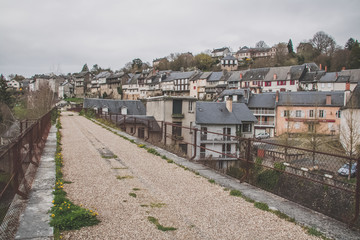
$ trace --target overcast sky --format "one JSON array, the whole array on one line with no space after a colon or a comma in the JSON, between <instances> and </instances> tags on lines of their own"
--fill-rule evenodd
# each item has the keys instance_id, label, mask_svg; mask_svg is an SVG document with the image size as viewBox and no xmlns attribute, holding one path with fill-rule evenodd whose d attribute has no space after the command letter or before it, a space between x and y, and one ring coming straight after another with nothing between
<instances>
[{"instance_id":1,"label":"overcast sky","mask_svg":"<svg viewBox=\"0 0 360 240\"><path fill-rule=\"evenodd\" d=\"M134 58L139 58L146 62L174 53L191 52L195 55L206 50L228 46L235 52L241 46L254 47L259 40L263 40L270 46L280 42L287 42L291 37L295 49L299 42L310 39L317 31L323 31L333 37L339 46L343 46L350 37L360 40L360 0L344 0L340 1L328 0L255 0L249 1L231 0L91 0L0 0L0 72L6 76L12 73L20 74L29 77L35 74L55 72L60 73L79 72L86 62L90 69L95 63L104 68L109 67L113 70L118 70Z\"/></svg>"}]
</instances>

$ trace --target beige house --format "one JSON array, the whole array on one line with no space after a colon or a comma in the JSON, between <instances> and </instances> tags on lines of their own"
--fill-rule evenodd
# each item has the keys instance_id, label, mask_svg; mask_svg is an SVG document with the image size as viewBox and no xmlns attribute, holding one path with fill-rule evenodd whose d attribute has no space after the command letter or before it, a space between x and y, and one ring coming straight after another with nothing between
<instances>
[{"instance_id":1,"label":"beige house","mask_svg":"<svg viewBox=\"0 0 360 240\"><path fill-rule=\"evenodd\" d=\"M340 108L344 106L344 92L280 92L276 98L276 135L279 136L289 131L291 133L297 133L310 132L314 130L316 125L317 131L321 134L338 134L339 132L341 112Z\"/></svg>"},{"instance_id":2,"label":"beige house","mask_svg":"<svg viewBox=\"0 0 360 240\"><path fill-rule=\"evenodd\" d=\"M158 121L170 123L166 125L166 145L172 146L176 150L180 150L190 158L193 152L193 147L190 143L194 142L192 132L189 128L191 128L194 126L195 118L195 110L196 98L190 97L179 97L175 96L171 97L167 96L163 96L159 97L154 97L145 99L146 109L146 116L152 116ZM165 143L164 136L162 142Z\"/></svg>"}]
</instances>

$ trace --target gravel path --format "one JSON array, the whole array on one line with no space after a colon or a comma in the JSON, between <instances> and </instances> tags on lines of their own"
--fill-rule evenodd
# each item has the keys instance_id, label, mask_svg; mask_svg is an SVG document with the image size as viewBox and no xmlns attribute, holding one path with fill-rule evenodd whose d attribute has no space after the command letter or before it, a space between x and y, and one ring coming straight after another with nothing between
<instances>
[{"instance_id":1,"label":"gravel path","mask_svg":"<svg viewBox=\"0 0 360 240\"><path fill-rule=\"evenodd\" d=\"M76 231L67 232L63 234L64 239L231 239L318 239L306 234L304 230L299 226L281 219L271 213L260 210L241 198L230 196L228 191L217 185L209 183L208 180L182 168L170 163L123 139L84 118L72 113L62 113L61 120L62 124L64 167L64 180L74 182L63 186L69 198L75 203L98 212L101 223L95 226L89 227ZM149 216L156 217L163 226L178 228L174 231L160 231L148 220ZM103 158L100 153L105 149L109 150L118 157L112 158ZM135 193L137 197L132 197L128 193ZM117 176L126 177L118 180Z\"/></svg>"}]
</instances>

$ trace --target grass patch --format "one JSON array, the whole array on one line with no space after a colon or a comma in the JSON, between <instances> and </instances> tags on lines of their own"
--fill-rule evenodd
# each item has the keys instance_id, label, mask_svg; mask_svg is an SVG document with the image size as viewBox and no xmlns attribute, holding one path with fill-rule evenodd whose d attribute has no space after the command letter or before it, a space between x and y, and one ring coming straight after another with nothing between
<instances>
[{"instance_id":1,"label":"grass patch","mask_svg":"<svg viewBox=\"0 0 360 240\"><path fill-rule=\"evenodd\" d=\"M74 182L68 181L63 181L64 184L70 184Z\"/></svg>"},{"instance_id":2,"label":"grass patch","mask_svg":"<svg viewBox=\"0 0 360 240\"><path fill-rule=\"evenodd\" d=\"M119 157L117 155L107 156L102 155L101 157L105 159L111 159Z\"/></svg>"},{"instance_id":3,"label":"grass patch","mask_svg":"<svg viewBox=\"0 0 360 240\"><path fill-rule=\"evenodd\" d=\"M115 177L119 180L127 179L131 179L135 177L129 175L121 176L119 175Z\"/></svg>"},{"instance_id":4,"label":"grass patch","mask_svg":"<svg viewBox=\"0 0 360 240\"><path fill-rule=\"evenodd\" d=\"M315 227L310 227L312 228L307 228L307 233L310 235L318 237L322 237L322 238L324 237L322 233L314 228Z\"/></svg>"},{"instance_id":5,"label":"grass patch","mask_svg":"<svg viewBox=\"0 0 360 240\"><path fill-rule=\"evenodd\" d=\"M136 145L140 148L145 148L147 146L144 144L143 144Z\"/></svg>"},{"instance_id":6,"label":"grass patch","mask_svg":"<svg viewBox=\"0 0 360 240\"><path fill-rule=\"evenodd\" d=\"M142 189L138 188L134 188L131 190L136 191L140 191Z\"/></svg>"},{"instance_id":7,"label":"grass patch","mask_svg":"<svg viewBox=\"0 0 360 240\"><path fill-rule=\"evenodd\" d=\"M164 203L150 203L150 207L153 208L161 208L167 205Z\"/></svg>"},{"instance_id":8,"label":"grass patch","mask_svg":"<svg viewBox=\"0 0 360 240\"><path fill-rule=\"evenodd\" d=\"M134 193L129 193L129 196L136 198L138 196Z\"/></svg>"},{"instance_id":9,"label":"grass patch","mask_svg":"<svg viewBox=\"0 0 360 240\"><path fill-rule=\"evenodd\" d=\"M160 224L158 220L158 219L155 218L151 216L149 216L148 219L151 223L155 224L159 230L164 231L172 231L177 230L177 228L171 227L166 227Z\"/></svg>"},{"instance_id":10,"label":"grass patch","mask_svg":"<svg viewBox=\"0 0 360 240\"><path fill-rule=\"evenodd\" d=\"M246 201L251 203L255 203L255 200L252 199L243 195L242 198Z\"/></svg>"},{"instance_id":11,"label":"grass patch","mask_svg":"<svg viewBox=\"0 0 360 240\"><path fill-rule=\"evenodd\" d=\"M240 191L236 190L231 190L230 193L231 197L232 196L242 197L242 193Z\"/></svg>"},{"instance_id":12,"label":"grass patch","mask_svg":"<svg viewBox=\"0 0 360 240\"><path fill-rule=\"evenodd\" d=\"M215 182L215 180L211 179L209 179L208 182L214 184Z\"/></svg>"},{"instance_id":13,"label":"grass patch","mask_svg":"<svg viewBox=\"0 0 360 240\"><path fill-rule=\"evenodd\" d=\"M157 156L160 156L161 154L157 152L154 148L149 148L148 147L147 152L153 154Z\"/></svg>"},{"instance_id":14,"label":"grass patch","mask_svg":"<svg viewBox=\"0 0 360 240\"><path fill-rule=\"evenodd\" d=\"M149 205L143 204L139 206L143 207L149 207Z\"/></svg>"},{"instance_id":15,"label":"grass patch","mask_svg":"<svg viewBox=\"0 0 360 240\"><path fill-rule=\"evenodd\" d=\"M254 205L255 207L265 211L269 211L269 206L265 203L259 202L255 202Z\"/></svg>"},{"instance_id":16,"label":"grass patch","mask_svg":"<svg viewBox=\"0 0 360 240\"><path fill-rule=\"evenodd\" d=\"M278 210L270 210L270 212L271 212L278 216L279 218L284 219L290 222L295 222L295 218L292 218L287 215L283 213Z\"/></svg>"},{"instance_id":17,"label":"grass patch","mask_svg":"<svg viewBox=\"0 0 360 240\"><path fill-rule=\"evenodd\" d=\"M53 204L49 212L51 215L50 225L54 228L54 233L55 237L60 237L63 230L72 230L79 229L83 227L95 225L101 222L95 217L99 214L95 212L95 211L83 208L74 204L66 197L66 193L63 189L64 182L68 184L73 182L63 180L62 168L63 166L63 157L61 151L61 131L60 133L61 125L59 118L57 124L58 131L56 135L57 139L57 144L55 157L56 173L56 177L55 190L53 191L54 199L52 202Z\"/></svg>"},{"instance_id":18,"label":"grass patch","mask_svg":"<svg viewBox=\"0 0 360 240\"><path fill-rule=\"evenodd\" d=\"M170 160L164 155L162 155L162 159L166 160Z\"/></svg>"},{"instance_id":19,"label":"grass patch","mask_svg":"<svg viewBox=\"0 0 360 240\"><path fill-rule=\"evenodd\" d=\"M170 159L169 160L168 158L167 163L174 163L174 161Z\"/></svg>"}]
</instances>

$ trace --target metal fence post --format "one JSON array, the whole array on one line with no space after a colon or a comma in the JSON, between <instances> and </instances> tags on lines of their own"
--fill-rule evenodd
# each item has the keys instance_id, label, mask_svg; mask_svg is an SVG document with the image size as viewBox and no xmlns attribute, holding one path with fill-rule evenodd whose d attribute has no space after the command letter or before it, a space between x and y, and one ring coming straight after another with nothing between
<instances>
[{"instance_id":1,"label":"metal fence post","mask_svg":"<svg viewBox=\"0 0 360 240\"><path fill-rule=\"evenodd\" d=\"M350 226L354 225L357 220L359 216L360 209L360 165L360 158L357 159L356 174L356 181L355 198L355 214L353 219L351 220L350 225Z\"/></svg>"},{"instance_id":2,"label":"metal fence post","mask_svg":"<svg viewBox=\"0 0 360 240\"><path fill-rule=\"evenodd\" d=\"M166 145L166 141L167 135L166 137L167 133L167 124L168 123L164 122L164 145Z\"/></svg>"}]
</instances>

